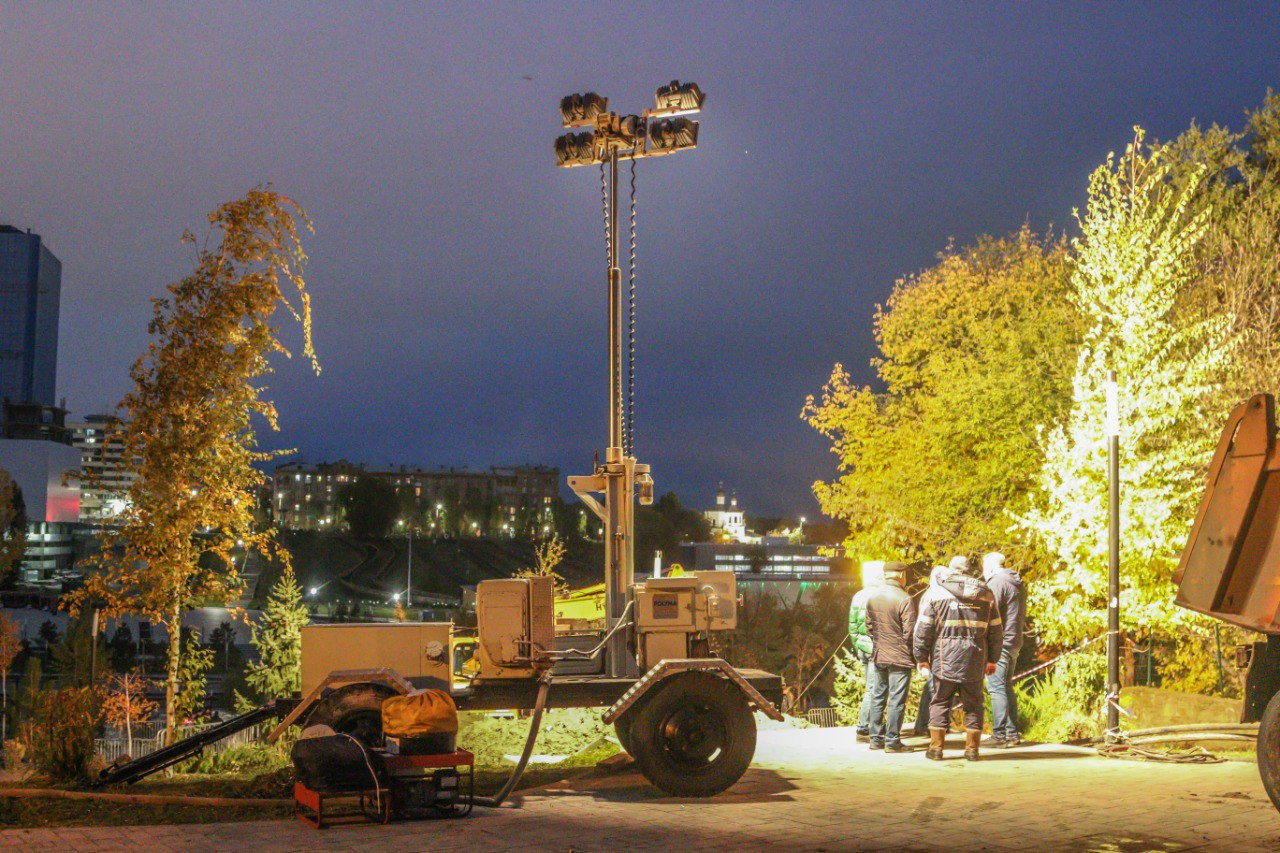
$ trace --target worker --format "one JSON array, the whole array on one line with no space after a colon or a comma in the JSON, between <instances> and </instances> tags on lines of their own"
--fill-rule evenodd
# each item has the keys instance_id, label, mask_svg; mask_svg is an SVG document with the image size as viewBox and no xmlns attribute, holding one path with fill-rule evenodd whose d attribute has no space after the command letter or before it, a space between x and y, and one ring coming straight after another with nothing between
<instances>
[{"instance_id":1,"label":"worker","mask_svg":"<svg viewBox=\"0 0 1280 853\"><path fill-rule=\"evenodd\" d=\"M933 760L942 760L952 698L959 694L965 717L965 759L978 761L984 713L982 689L983 674L993 675L1003 646L1003 625L992 593L981 580L969 574L969 560L963 556L955 556L938 579L938 591L919 615L913 638L913 653L922 671L931 675L933 691L929 723L930 743L925 756Z\"/></svg>"},{"instance_id":2,"label":"worker","mask_svg":"<svg viewBox=\"0 0 1280 853\"><path fill-rule=\"evenodd\" d=\"M918 737L929 737L929 707L933 694L931 677L924 676L922 688L914 726L914 734ZM928 586L920 595L917 602L917 614L923 613L927 605L936 595L936 590L940 574L946 571L946 567L941 565L935 565L931 571Z\"/></svg>"},{"instance_id":3,"label":"worker","mask_svg":"<svg viewBox=\"0 0 1280 853\"><path fill-rule=\"evenodd\" d=\"M870 709L874 671L871 666L873 644L868 631L865 611L866 599L883 578L884 561L864 561L861 566L862 587L853 597L849 611L848 632L852 642L855 656L864 669L864 690L859 712L855 740L860 743L870 741Z\"/></svg>"},{"instance_id":4,"label":"worker","mask_svg":"<svg viewBox=\"0 0 1280 853\"><path fill-rule=\"evenodd\" d=\"M990 695L993 715L991 745L997 748L1012 748L1019 744L1017 697L1013 683L1013 676L1022 644L1025 621L1025 589L1019 573L1007 566L1005 556L998 552L990 552L983 557L983 578L995 601L1003 626L1002 650L994 673L987 676L986 685Z\"/></svg>"},{"instance_id":5,"label":"worker","mask_svg":"<svg viewBox=\"0 0 1280 853\"><path fill-rule=\"evenodd\" d=\"M901 732L907 695L914 663L912 652L912 637L917 614L915 601L906 591L903 584L907 567L901 562L885 563L883 580L871 593L866 600L866 620L872 644L872 667L875 673L870 710L870 748L893 753L913 752L913 748L902 743Z\"/></svg>"}]
</instances>

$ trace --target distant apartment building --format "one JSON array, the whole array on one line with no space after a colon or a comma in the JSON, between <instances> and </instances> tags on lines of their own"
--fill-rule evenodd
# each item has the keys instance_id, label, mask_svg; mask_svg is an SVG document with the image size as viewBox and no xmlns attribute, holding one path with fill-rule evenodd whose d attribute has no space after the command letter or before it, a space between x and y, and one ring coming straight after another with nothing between
<instances>
[{"instance_id":1,"label":"distant apartment building","mask_svg":"<svg viewBox=\"0 0 1280 853\"><path fill-rule=\"evenodd\" d=\"M119 420L110 414L85 415L81 420L68 424L72 444L80 453L80 467L85 476L81 482L79 521L88 524L100 524L111 521L123 511L128 490L134 479L134 473L125 470L123 459L124 445L118 434Z\"/></svg>"},{"instance_id":2,"label":"distant apartment building","mask_svg":"<svg viewBox=\"0 0 1280 853\"><path fill-rule=\"evenodd\" d=\"M7 225L0 225L0 398L20 404L55 406L57 353L61 274L61 264L38 235Z\"/></svg>"},{"instance_id":3,"label":"distant apartment building","mask_svg":"<svg viewBox=\"0 0 1280 853\"><path fill-rule=\"evenodd\" d=\"M276 524L290 530L318 530L342 528L344 519L338 499L343 487L364 476L376 477L394 488L401 502L402 515L416 527L444 534L495 533L511 531L550 516L552 504L559 493L560 477L557 468L541 466L513 466L476 470L450 467L426 468L403 466L395 468L374 468L341 460L319 464L289 463L276 468L273 475L272 513Z\"/></svg>"}]
</instances>

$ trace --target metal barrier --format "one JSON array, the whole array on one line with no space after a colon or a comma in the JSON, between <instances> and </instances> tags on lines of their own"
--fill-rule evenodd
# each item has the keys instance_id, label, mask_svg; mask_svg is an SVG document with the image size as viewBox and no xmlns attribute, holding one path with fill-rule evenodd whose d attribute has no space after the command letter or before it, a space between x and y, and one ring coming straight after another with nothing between
<instances>
[{"instance_id":1,"label":"metal barrier","mask_svg":"<svg viewBox=\"0 0 1280 853\"><path fill-rule=\"evenodd\" d=\"M831 707L826 708L815 708L808 710L803 717L810 723L822 728L839 727L841 724L838 709Z\"/></svg>"},{"instance_id":2,"label":"metal barrier","mask_svg":"<svg viewBox=\"0 0 1280 853\"><path fill-rule=\"evenodd\" d=\"M134 760L166 746L163 724L141 724L142 731L159 729L152 734L135 735L132 739L133 752L129 753L129 741L122 735L95 739L95 750L108 764L128 753ZM204 754L216 754L231 749L248 745L260 740L273 727L269 724L260 724L231 734L205 748ZM181 728L177 734L177 739L184 739L218 724L203 724Z\"/></svg>"}]
</instances>

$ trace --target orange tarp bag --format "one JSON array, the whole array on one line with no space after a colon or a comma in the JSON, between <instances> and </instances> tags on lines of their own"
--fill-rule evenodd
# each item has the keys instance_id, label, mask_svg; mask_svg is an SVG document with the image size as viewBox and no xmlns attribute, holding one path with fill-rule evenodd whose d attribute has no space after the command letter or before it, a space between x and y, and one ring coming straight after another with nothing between
<instances>
[{"instance_id":1,"label":"orange tarp bag","mask_svg":"<svg viewBox=\"0 0 1280 853\"><path fill-rule=\"evenodd\" d=\"M381 706L382 721L384 734L391 737L408 738L434 734L456 734L459 726L455 702L445 690L429 689L418 692L386 699Z\"/></svg>"}]
</instances>

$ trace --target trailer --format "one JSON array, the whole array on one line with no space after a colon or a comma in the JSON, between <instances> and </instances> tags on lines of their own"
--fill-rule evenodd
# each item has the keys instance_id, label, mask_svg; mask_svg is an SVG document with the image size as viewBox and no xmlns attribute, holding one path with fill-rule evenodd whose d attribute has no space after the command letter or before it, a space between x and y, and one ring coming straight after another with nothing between
<instances>
[{"instance_id":1,"label":"trailer","mask_svg":"<svg viewBox=\"0 0 1280 853\"><path fill-rule=\"evenodd\" d=\"M1265 635L1264 640L1237 648L1237 664L1247 668L1246 692L1242 723L1258 722L1257 757L1262 782L1275 807L1280 810L1280 452L1276 440L1275 400L1271 394L1259 394L1236 406L1229 416L1209 468L1206 488L1175 576L1178 592L1175 601L1180 606Z\"/></svg>"},{"instance_id":2,"label":"trailer","mask_svg":"<svg viewBox=\"0 0 1280 853\"><path fill-rule=\"evenodd\" d=\"M653 502L654 482L649 466L636 459L630 390L624 407L623 376L633 376L635 317L628 317L628 346L623 347L623 300L618 233L618 161L664 156L697 147L697 125L684 117L700 111L705 97L697 84L673 82L656 90L654 108L627 117L608 111L608 100L592 93L564 98L560 111L564 128L591 128L563 136L554 144L559 167L597 165L610 176L604 197L607 229L607 304L608 440L603 463L597 458L591 474L568 477L567 485L601 521L604 533L603 620L598 630L556 630L553 580L547 577L488 580L477 585L477 629L471 631L446 623L312 625L302 629L302 691L269 737L275 741L289 726L323 724L374 747L382 742L381 704L390 697L424 688L448 690L460 710L517 709L534 711L524 755L503 792L488 804L498 804L515 783L530 753L544 708L599 707L647 779L674 796L706 797L727 789L742 776L754 756L756 737L754 710L781 721L782 682L778 675L752 669L737 669L711 653L713 633L736 629L738 594L733 571L696 572L688 576L635 579L635 507ZM153 765L164 766L202 749L204 741L173 744ZM104 781L131 781L142 776L120 769ZM630 257L635 257L633 218ZM633 172L631 212L635 212Z\"/></svg>"}]
</instances>

